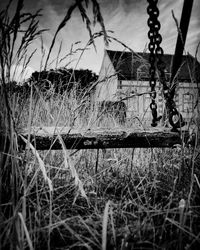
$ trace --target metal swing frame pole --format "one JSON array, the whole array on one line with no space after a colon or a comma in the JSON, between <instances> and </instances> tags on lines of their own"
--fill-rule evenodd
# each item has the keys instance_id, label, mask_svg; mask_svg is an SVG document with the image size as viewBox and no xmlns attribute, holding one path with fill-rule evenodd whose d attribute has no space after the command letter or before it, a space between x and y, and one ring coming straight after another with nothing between
<instances>
[{"instance_id":1,"label":"metal swing frame pole","mask_svg":"<svg viewBox=\"0 0 200 250\"><path fill-rule=\"evenodd\" d=\"M175 94L175 87L171 88L166 85L166 81L165 77L164 68L165 66L162 61L163 50L160 46L162 39L159 33L160 25L157 19L159 12L157 5L158 0L146 0L150 4L147 8L147 13L149 14L148 25L150 29L148 35L150 40L149 47L150 53L149 62L151 66L149 70L151 91L155 93L155 55L158 59L157 64L157 68L160 73L160 81L162 82L164 91L164 96L166 100L166 105L168 112L169 123L172 127L173 132L178 130L176 129L186 125L181 115L176 108L175 103L173 99ZM181 64L183 51L184 49L188 28L192 9L193 4L193 0L184 0L180 24L176 46L175 53L173 59L171 71L170 85L171 85ZM153 118L152 126L157 126L157 109L156 111L157 106L155 102L156 94L152 94L152 101L151 106ZM178 121L174 122L174 117L178 117L179 117Z\"/></svg>"},{"instance_id":2,"label":"metal swing frame pole","mask_svg":"<svg viewBox=\"0 0 200 250\"><path fill-rule=\"evenodd\" d=\"M183 52L184 50L187 34L190 20L193 4L193 0L184 0L183 8L181 17L179 30L176 44L175 51L174 55L171 69L171 73L170 84L172 83L176 74L178 70L181 65ZM175 92L175 88L174 88L171 93L172 96L174 96Z\"/></svg>"}]
</instances>

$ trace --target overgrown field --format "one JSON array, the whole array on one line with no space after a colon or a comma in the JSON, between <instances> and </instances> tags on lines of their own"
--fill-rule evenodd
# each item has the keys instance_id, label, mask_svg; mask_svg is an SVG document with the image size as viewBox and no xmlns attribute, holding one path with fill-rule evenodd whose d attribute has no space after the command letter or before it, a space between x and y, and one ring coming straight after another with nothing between
<instances>
[{"instance_id":1,"label":"overgrown field","mask_svg":"<svg viewBox=\"0 0 200 250\"><path fill-rule=\"evenodd\" d=\"M42 249L79 249L114 249L119 250L156 249L199 249L200 245L200 149L198 143L193 147L187 146L183 143L169 149L128 149L66 150L61 138L62 150L56 150L38 151L30 142L30 137L26 142L26 150L22 150L17 143L17 138L25 127L28 132L33 127L66 127L83 129L106 128L133 128L139 121L134 117L128 120L122 126L111 114L99 113L88 97L88 89L77 95L76 89L72 89L68 92L56 93L52 87L43 92L38 89L37 81L30 86L25 94L7 90L8 83L12 83L10 72L13 61L20 64L32 40L41 35L36 22L38 15L21 15L22 7L19 0L15 16L10 20L7 10L0 13L1 23L0 57L1 65L0 134L0 138L0 153L0 249ZM15 48L18 35L21 25L28 21L27 32L19 50ZM68 11L66 17L58 28L56 35L65 26L72 14ZM102 30L96 37L106 35L102 19L98 15L98 20L101 24ZM199 118L192 119L198 131L200 126ZM52 49L50 47L44 67L48 66L48 60ZM31 60L31 56L23 62L25 68ZM94 40L90 40L88 46L92 44ZM96 17L100 10L96 9ZM4 140L6 134L9 141Z\"/></svg>"},{"instance_id":2,"label":"overgrown field","mask_svg":"<svg viewBox=\"0 0 200 250\"><path fill-rule=\"evenodd\" d=\"M199 148L187 148L183 145L170 149L129 149L69 150L59 150L37 151L28 144L25 152L19 149L5 165L2 182L4 193L1 194L3 200L11 197L6 205L2 200L1 211L4 217L1 232L2 249L17 243L19 249L169 249L198 249L200 242L199 228L200 222L199 206L200 198L199 194L200 189ZM111 116L103 118L98 123L98 116L94 117L94 111L90 111L88 103L82 104L81 111L77 109L79 105L74 97L55 96L48 100L42 94L37 98L31 97L25 101L20 100L18 95L16 110L13 104L14 118L18 128L27 127L30 121L32 125L40 127L49 126L70 126L91 128L100 126L107 127L121 126ZM4 178L9 167L14 167L10 184ZM123 127L130 127L132 121L128 121ZM17 96L13 95L9 102L15 101ZM134 126L134 119L131 125ZM14 190L10 189L11 184Z\"/></svg>"}]
</instances>

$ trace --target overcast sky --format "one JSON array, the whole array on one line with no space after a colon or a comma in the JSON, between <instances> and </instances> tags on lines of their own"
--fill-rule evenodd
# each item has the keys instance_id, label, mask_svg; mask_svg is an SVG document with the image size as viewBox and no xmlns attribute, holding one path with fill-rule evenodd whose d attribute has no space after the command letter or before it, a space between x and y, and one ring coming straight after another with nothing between
<instances>
[{"instance_id":1,"label":"overcast sky","mask_svg":"<svg viewBox=\"0 0 200 250\"><path fill-rule=\"evenodd\" d=\"M146 0L97 0L100 4L102 14L104 18L106 29L114 31L112 35L124 43L136 52L144 51L148 43L148 39L147 35L148 29L147 22L148 16L146 10L148 4ZM71 0L24 0L24 4L25 10L32 12L36 11L38 9L43 9L42 12L43 16L40 20L40 28L49 29L43 34L43 38L45 49L48 50L55 32L59 24L65 15L69 6L75 1ZM61 41L62 43L62 50L60 55L60 59L70 52L70 47L74 44L74 49L79 48L84 48L89 38L89 34L85 27L78 11L75 11L72 15L72 17L63 30L59 33L52 55L51 59L56 58ZM175 22L172 17L172 9L177 19L180 20L181 13L183 4L183 0L159 0L159 6L160 14L159 19L161 24L161 28L160 32L163 38L162 46L165 53L174 53L177 36L177 30ZM200 0L194 0L193 8L187 38L186 47L186 51L194 55L198 44L200 40ZM78 64L77 68L87 68L92 70L97 73L99 72L105 47L102 36L95 41L97 49L96 52L92 46L90 46L89 50L85 51L81 59ZM32 48L37 48L37 52L31 62L30 67L34 70L39 70L39 66L41 61L41 43L39 39L34 42ZM72 62L68 67L73 66L78 62L72 61L78 57L78 53L76 57L67 57L60 66ZM122 50L125 48L116 42L109 43L109 49L116 50ZM93 28L93 32L100 31L101 27L97 25ZM90 8L87 13L92 17ZM56 65L51 64L50 68L52 68ZM200 52L198 52L198 60L200 57ZM75 45L78 41L82 42Z\"/></svg>"}]
</instances>

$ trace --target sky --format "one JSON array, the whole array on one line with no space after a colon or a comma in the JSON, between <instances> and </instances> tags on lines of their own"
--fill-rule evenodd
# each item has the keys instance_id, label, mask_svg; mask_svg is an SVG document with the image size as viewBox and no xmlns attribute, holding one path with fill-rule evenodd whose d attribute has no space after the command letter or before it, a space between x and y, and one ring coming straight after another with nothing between
<instances>
[{"instance_id":1,"label":"sky","mask_svg":"<svg viewBox=\"0 0 200 250\"><path fill-rule=\"evenodd\" d=\"M59 55L59 59L64 58L58 66L59 67L67 66L68 68L73 67L91 70L98 74L100 69L105 49L118 50L124 50L124 47L119 43L115 41L110 42L107 48L102 37L95 39L96 51L92 45L86 48L80 59L80 50L72 56L68 55L71 49L75 51L76 49L85 48L89 39L89 35L86 26L83 22L78 10L74 10L71 18L64 28L59 33L51 55L49 68L55 68L55 62L51 61L58 56L59 47L62 42L61 51ZM141 52L147 49L148 43L148 38L147 34L148 30L147 22L148 16L146 9L148 5L147 0L98 0L106 29L115 32L110 34L125 44L133 50L137 52ZM67 12L68 8L74 3L74 0L24 0L24 11L34 12L39 9L42 9L42 17L40 18L39 29L49 29L42 34L43 45L47 54L47 52L51 43L56 30L58 26ZM176 24L172 16L172 9L177 20L180 21L183 4L183 0L158 0L158 6L160 11L159 20L161 24L160 33L163 39L161 46L164 50L164 53L174 54L177 35L177 29ZM196 52L197 46L200 41L200 0L194 0L188 33L187 36L185 51L188 52L194 56ZM41 59L41 39L37 39L31 44L28 54L36 48L37 50L30 62L27 75L34 71L40 71ZM96 24L92 29L93 33L101 31L100 25ZM91 3L86 13L92 18ZM4 6L7 1L1 1L0 8ZM197 58L200 59L200 51L198 51ZM14 4L10 12L12 13L14 8ZM13 0L15 5L17 1ZM21 65L18 65L20 70Z\"/></svg>"}]
</instances>

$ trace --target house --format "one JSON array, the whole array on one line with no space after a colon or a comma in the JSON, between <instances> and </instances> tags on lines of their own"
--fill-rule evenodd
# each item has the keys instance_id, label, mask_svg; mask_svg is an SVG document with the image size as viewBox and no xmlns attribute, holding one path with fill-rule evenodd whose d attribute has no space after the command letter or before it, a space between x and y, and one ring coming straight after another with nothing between
<instances>
[{"instance_id":1,"label":"house","mask_svg":"<svg viewBox=\"0 0 200 250\"><path fill-rule=\"evenodd\" d=\"M151 101L149 93L150 92L149 79L149 62L148 64L149 53L139 53L120 51L105 50L103 59L99 75L99 83L96 88L95 97L96 103L114 102L122 100L126 105L127 109L126 114L127 118L136 117L140 119L152 119L151 115L151 111L149 106ZM193 113L196 101L199 95L198 87L200 87L200 65L196 59L189 54L187 56L183 56L182 60L182 64L176 77L177 86L175 96L175 101L178 109L185 119L190 119ZM156 89L157 95L156 100L158 108L157 110L159 115L162 115L164 110L164 101L161 87L157 79ZM165 74L168 82L170 78L170 72L173 56L174 55L166 54L162 58L166 65Z\"/></svg>"}]
</instances>

